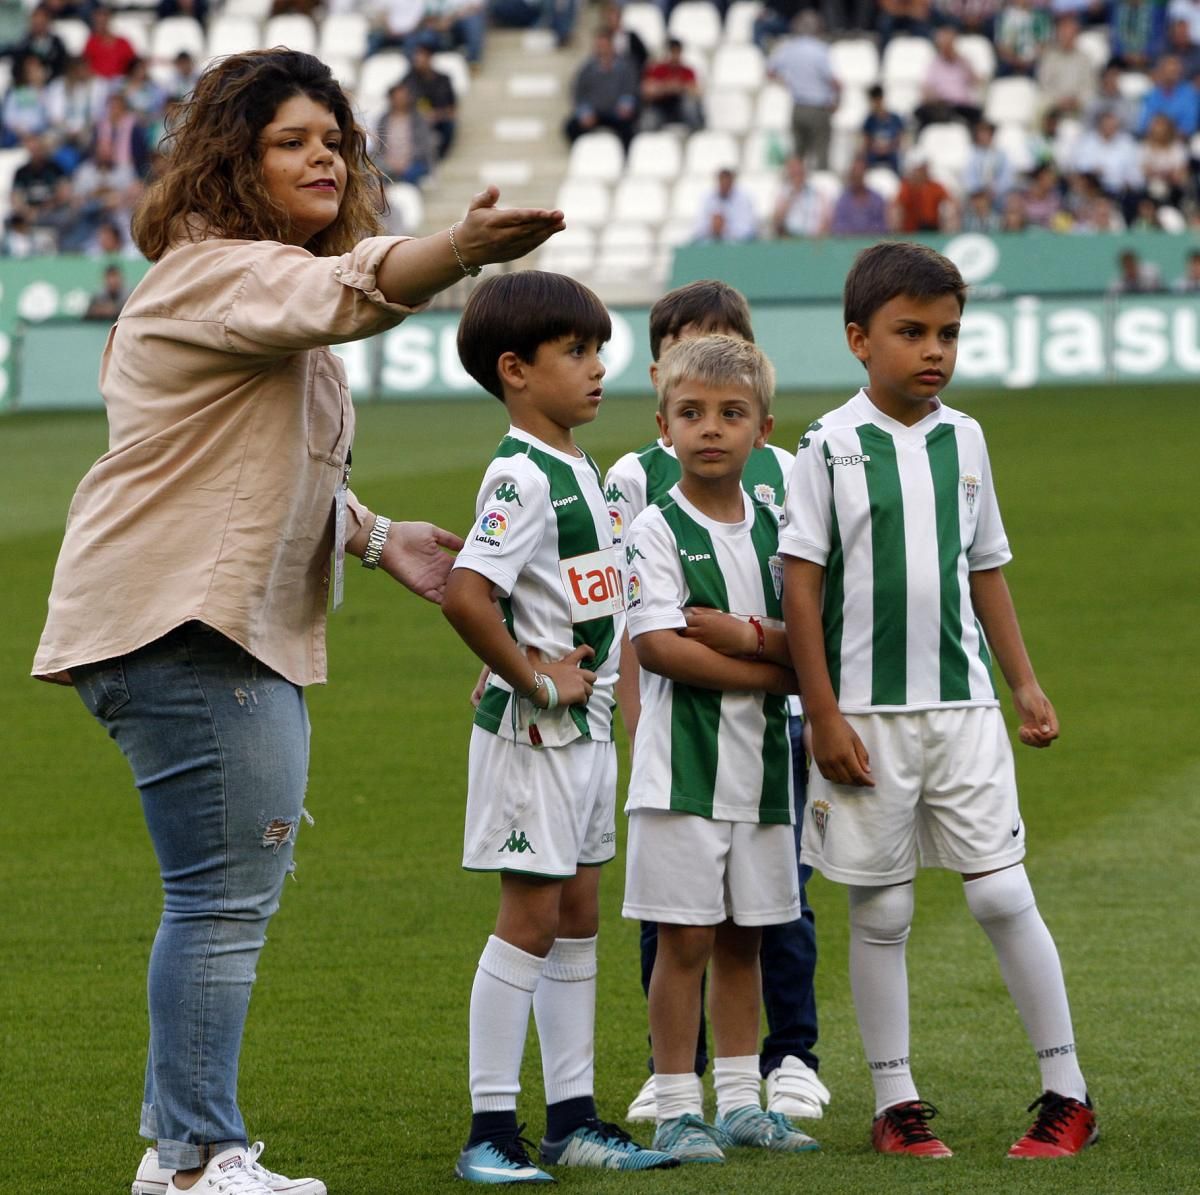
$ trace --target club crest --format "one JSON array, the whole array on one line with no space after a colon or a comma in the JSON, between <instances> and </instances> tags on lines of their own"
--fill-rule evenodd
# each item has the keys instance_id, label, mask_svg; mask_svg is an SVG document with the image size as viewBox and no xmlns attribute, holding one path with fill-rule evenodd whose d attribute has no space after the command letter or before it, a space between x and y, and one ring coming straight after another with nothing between
<instances>
[{"instance_id":1,"label":"club crest","mask_svg":"<svg viewBox=\"0 0 1200 1195\"><path fill-rule=\"evenodd\" d=\"M757 483L754 488L754 496L756 500L764 504L773 505L776 503L776 492L774 487L766 483Z\"/></svg>"},{"instance_id":2,"label":"club crest","mask_svg":"<svg viewBox=\"0 0 1200 1195\"><path fill-rule=\"evenodd\" d=\"M812 821L820 839L822 847L824 847L829 817L831 813L831 806L829 802L823 799L816 799L811 802L809 807Z\"/></svg>"},{"instance_id":3,"label":"club crest","mask_svg":"<svg viewBox=\"0 0 1200 1195\"><path fill-rule=\"evenodd\" d=\"M971 473L963 473L960 478L969 513L973 513L981 482L981 478Z\"/></svg>"},{"instance_id":4,"label":"club crest","mask_svg":"<svg viewBox=\"0 0 1200 1195\"><path fill-rule=\"evenodd\" d=\"M770 556L768 562L776 599L781 599L783 587L783 565L781 557L777 554Z\"/></svg>"}]
</instances>

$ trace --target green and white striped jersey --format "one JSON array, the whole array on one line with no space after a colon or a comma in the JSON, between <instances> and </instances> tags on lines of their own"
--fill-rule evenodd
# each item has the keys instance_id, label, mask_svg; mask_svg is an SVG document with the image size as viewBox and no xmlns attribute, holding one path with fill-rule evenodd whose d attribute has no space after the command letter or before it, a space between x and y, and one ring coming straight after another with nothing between
<instances>
[{"instance_id":1,"label":"green and white striped jersey","mask_svg":"<svg viewBox=\"0 0 1200 1195\"><path fill-rule=\"evenodd\" d=\"M676 683L643 668L640 681L641 709L625 811L651 809L687 812L719 820L776 823L792 822L792 776L786 700L774 695L713 690ZM745 497L745 518L737 524L718 523L697 510L676 486L636 518L626 541L626 602L630 636L687 626L683 608L696 604L781 625L781 568L777 553L779 510Z\"/></svg>"},{"instance_id":2,"label":"green and white striped jersey","mask_svg":"<svg viewBox=\"0 0 1200 1195\"><path fill-rule=\"evenodd\" d=\"M681 471L674 449L657 440L635 452L627 453L611 467L605 479L605 494L613 524L615 541L619 544L636 517L648 506L666 495L680 481ZM786 481L793 464L793 456L784 449L769 445L751 451L742 479L743 486L757 501L781 507L784 500Z\"/></svg>"},{"instance_id":3,"label":"green and white striped jersey","mask_svg":"<svg viewBox=\"0 0 1200 1195\"><path fill-rule=\"evenodd\" d=\"M487 468L476 502L477 520L453 566L478 572L494 583L509 632L521 648L536 648L549 660L559 659L584 643L596 652L587 665L598 676L588 705L565 707L538 715L537 729L544 746L560 746L582 737L609 742L620 641L624 627L620 565L597 466L585 453L573 458L512 427ZM476 724L503 737L529 744L527 718L532 707L515 699L506 681L492 674L474 718Z\"/></svg>"},{"instance_id":4,"label":"green and white striped jersey","mask_svg":"<svg viewBox=\"0 0 1200 1195\"><path fill-rule=\"evenodd\" d=\"M842 712L864 713L998 704L988 648L972 606L968 573L1000 566L1012 559L994 491L984 436L976 420L943 405L910 428L884 415L861 390L851 401L812 424L801 440L789 484L779 552L825 566L823 617L828 668Z\"/></svg>"}]
</instances>

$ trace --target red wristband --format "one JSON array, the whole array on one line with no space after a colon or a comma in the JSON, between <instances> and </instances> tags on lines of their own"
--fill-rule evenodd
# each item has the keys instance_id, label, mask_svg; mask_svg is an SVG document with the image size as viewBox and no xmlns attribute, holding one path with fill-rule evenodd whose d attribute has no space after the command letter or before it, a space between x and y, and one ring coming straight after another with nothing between
<instances>
[{"instance_id":1,"label":"red wristband","mask_svg":"<svg viewBox=\"0 0 1200 1195\"><path fill-rule=\"evenodd\" d=\"M765 634L760 620L754 617L748 617L749 624L754 628L757 638L757 646L754 655L754 660L761 660L763 656L765 648Z\"/></svg>"}]
</instances>

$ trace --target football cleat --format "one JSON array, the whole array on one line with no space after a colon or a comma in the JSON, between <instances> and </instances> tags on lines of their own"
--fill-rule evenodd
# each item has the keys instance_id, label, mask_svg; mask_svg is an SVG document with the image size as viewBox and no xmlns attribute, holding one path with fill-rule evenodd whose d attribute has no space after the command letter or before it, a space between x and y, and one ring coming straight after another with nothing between
<instances>
[{"instance_id":1,"label":"football cleat","mask_svg":"<svg viewBox=\"0 0 1200 1195\"><path fill-rule=\"evenodd\" d=\"M725 1157L721 1145L729 1145L729 1140L721 1130L691 1113L658 1124L652 1145L654 1149L670 1154L682 1163L724 1163Z\"/></svg>"},{"instance_id":2,"label":"football cleat","mask_svg":"<svg viewBox=\"0 0 1200 1195\"><path fill-rule=\"evenodd\" d=\"M1085 1097L1084 1102L1047 1090L1027 1110L1039 1109L1034 1125L1008 1150L1008 1156L1015 1158L1048 1158L1072 1156L1096 1141L1099 1135L1091 1100Z\"/></svg>"},{"instance_id":3,"label":"football cleat","mask_svg":"<svg viewBox=\"0 0 1200 1195\"><path fill-rule=\"evenodd\" d=\"M818 1142L793 1127L783 1113L765 1111L754 1104L734 1109L726 1116L719 1117L715 1125L734 1145L755 1147L786 1153L810 1152L820 1148Z\"/></svg>"},{"instance_id":4,"label":"football cleat","mask_svg":"<svg viewBox=\"0 0 1200 1195\"><path fill-rule=\"evenodd\" d=\"M928 1123L937 1113L936 1108L926 1102L914 1100L892 1106L875 1118L872 1127L872 1143L877 1153L902 1154L931 1159L952 1157L952 1152L928 1127Z\"/></svg>"},{"instance_id":5,"label":"football cleat","mask_svg":"<svg viewBox=\"0 0 1200 1195\"><path fill-rule=\"evenodd\" d=\"M556 1181L551 1176L534 1164L528 1153L531 1143L519 1136L523 1125L517 1129L518 1135L505 1140L480 1142L463 1148L457 1161L454 1172L456 1177L472 1182L483 1184L548 1183Z\"/></svg>"},{"instance_id":6,"label":"football cleat","mask_svg":"<svg viewBox=\"0 0 1200 1195\"><path fill-rule=\"evenodd\" d=\"M622 1170L643 1170L676 1168L679 1164L679 1160L669 1153L646 1149L637 1144L624 1130L613 1124L592 1117L560 1141L543 1140L539 1148L542 1165L557 1165Z\"/></svg>"}]
</instances>

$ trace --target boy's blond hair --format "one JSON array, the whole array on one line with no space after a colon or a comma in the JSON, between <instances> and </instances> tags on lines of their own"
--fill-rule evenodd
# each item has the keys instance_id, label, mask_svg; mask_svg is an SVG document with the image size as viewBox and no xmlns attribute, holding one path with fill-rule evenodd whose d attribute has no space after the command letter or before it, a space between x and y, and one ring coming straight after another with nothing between
<instances>
[{"instance_id":1,"label":"boy's blond hair","mask_svg":"<svg viewBox=\"0 0 1200 1195\"><path fill-rule=\"evenodd\" d=\"M671 392L687 379L714 388L733 385L748 391L758 404L762 420L769 416L775 385L775 370L765 355L754 343L721 333L680 340L668 350L659 363L656 384L660 414L666 416L666 404Z\"/></svg>"}]
</instances>

